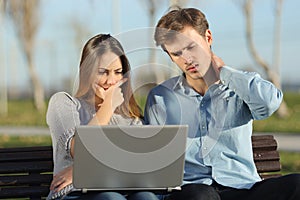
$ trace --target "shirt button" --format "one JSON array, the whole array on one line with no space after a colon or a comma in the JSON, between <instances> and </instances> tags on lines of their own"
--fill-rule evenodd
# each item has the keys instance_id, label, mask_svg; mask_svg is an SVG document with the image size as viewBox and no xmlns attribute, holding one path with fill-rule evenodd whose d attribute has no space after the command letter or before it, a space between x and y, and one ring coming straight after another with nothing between
<instances>
[{"instance_id":1,"label":"shirt button","mask_svg":"<svg viewBox=\"0 0 300 200\"><path fill-rule=\"evenodd\" d=\"M202 148L205 150L207 150L207 147Z\"/></svg>"},{"instance_id":2,"label":"shirt button","mask_svg":"<svg viewBox=\"0 0 300 200\"><path fill-rule=\"evenodd\" d=\"M205 129L205 126L202 126L202 129Z\"/></svg>"}]
</instances>

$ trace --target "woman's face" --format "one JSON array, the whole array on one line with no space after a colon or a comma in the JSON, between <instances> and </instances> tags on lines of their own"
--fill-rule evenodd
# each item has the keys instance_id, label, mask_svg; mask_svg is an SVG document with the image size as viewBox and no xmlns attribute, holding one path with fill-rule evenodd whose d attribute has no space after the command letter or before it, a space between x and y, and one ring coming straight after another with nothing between
<instances>
[{"instance_id":1,"label":"woman's face","mask_svg":"<svg viewBox=\"0 0 300 200\"><path fill-rule=\"evenodd\" d=\"M117 55L112 52L108 52L104 54L103 54L100 60L100 65L98 66L96 78L96 84L97 84L105 90L106 90L113 85L117 84L123 77L122 68L122 64L120 59Z\"/></svg>"}]
</instances>

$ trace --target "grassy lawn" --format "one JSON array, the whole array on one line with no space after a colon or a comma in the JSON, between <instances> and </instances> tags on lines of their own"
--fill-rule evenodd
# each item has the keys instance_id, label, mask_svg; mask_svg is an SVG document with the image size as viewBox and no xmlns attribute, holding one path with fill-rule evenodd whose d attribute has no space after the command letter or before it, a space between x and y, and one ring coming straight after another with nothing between
<instances>
[{"instance_id":1,"label":"grassy lawn","mask_svg":"<svg viewBox=\"0 0 300 200\"><path fill-rule=\"evenodd\" d=\"M49 136L38 135L30 136L19 136L15 135L11 136L6 134L2 134L1 136L0 134L0 148L15 147L37 146L44 146L51 145L51 137Z\"/></svg>"},{"instance_id":2,"label":"grassy lawn","mask_svg":"<svg viewBox=\"0 0 300 200\"><path fill-rule=\"evenodd\" d=\"M280 156L282 167L282 172L283 174L287 174L292 172L296 173L300 173L300 153L298 152L280 152Z\"/></svg>"},{"instance_id":3,"label":"grassy lawn","mask_svg":"<svg viewBox=\"0 0 300 200\"><path fill-rule=\"evenodd\" d=\"M46 126L45 113L39 113L34 107L33 101L27 100L14 100L8 102L8 115L6 116L0 116L0 126L11 126L9 125L18 126Z\"/></svg>"}]
</instances>

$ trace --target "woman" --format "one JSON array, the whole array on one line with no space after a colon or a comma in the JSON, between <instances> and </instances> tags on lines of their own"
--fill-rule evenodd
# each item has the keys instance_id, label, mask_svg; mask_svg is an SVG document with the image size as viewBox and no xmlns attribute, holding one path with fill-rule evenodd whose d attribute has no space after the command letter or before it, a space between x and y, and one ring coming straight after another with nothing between
<instances>
[{"instance_id":1,"label":"woman","mask_svg":"<svg viewBox=\"0 0 300 200\"><path fill-rule=\"evenodd\" d=\"M112 199L116 200L126 199L122 194L111 192L93 193L85 195L75 196L71 196L70 191L73 190L72 180L74 135L75 127L81 125L105 125L110 124L133 125L138 125L142 124L142 117L141 110L137 104L133 96L130 81L130 66L120 42L108 34L99 34L88 40L83 49L80 63L79 82L79 87L74 97L64 92L59 92L53 95L49 102L47 114L47 123L50 129L52 140L54 155L54 173L53 180L50 187L50 193L47 199ZM128 199L157 199L153 193L147 192L140 192L125 197Z\"/></svg>"}]
</instances>

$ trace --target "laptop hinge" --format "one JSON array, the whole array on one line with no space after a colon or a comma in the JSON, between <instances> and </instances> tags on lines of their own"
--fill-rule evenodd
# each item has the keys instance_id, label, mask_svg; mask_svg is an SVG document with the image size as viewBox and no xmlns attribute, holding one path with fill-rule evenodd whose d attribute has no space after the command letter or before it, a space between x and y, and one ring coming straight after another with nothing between
<instances>
[{"instance_id":1,"label":"laptop hinge","mask_svg":"<svg viewBox=\"0 0 300 200\"><path fill-rule=\"evenodd\" d=\"M174 190L181 190L181 187L179 186L175 187L169 187L167 188L167 192L172 192Z\"/></svg>"},{"instance_id":2,"label":"laptop hinge","mask_svg":"<svg viewBox=\"0 0 300 200\"><path fill-rule=\"evenodd\" d=\"M85 188L83 188L82 191L82 193L87 193L88 190Z\"/></svg>"}]
</instances>

